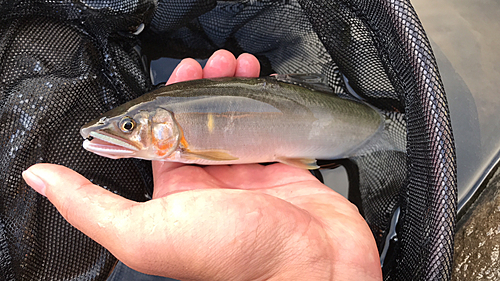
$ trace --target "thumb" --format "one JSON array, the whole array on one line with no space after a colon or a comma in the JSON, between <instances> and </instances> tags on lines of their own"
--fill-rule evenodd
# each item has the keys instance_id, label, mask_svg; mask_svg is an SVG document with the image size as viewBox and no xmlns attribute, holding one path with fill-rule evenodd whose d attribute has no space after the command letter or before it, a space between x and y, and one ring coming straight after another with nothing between
<instances>
[{"instance_id":1,"label":"thumb","mask_svg":"<svg viewBox=\"0 0 500 281\"><path fill-rule=\"evenodd\" d=\"M106 248L112 253L118 253L122 251L123 246L120 239L115 239L125 231L127 216L130 212L125 212L138 203L126 199L93 184L83 176L68 168L59 165L49 164L36 164L22 173L22 175L27 184L39 193L46 196L68 222L88 236ZM110 237L110 233L115 233L116 237Z\"/></svg>"}]
</instances>

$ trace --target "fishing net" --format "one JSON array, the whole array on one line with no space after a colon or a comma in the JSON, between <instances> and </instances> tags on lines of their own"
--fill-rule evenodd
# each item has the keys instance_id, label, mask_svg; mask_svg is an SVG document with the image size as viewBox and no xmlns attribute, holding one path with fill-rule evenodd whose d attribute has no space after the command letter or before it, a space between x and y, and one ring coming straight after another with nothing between
<instances>
[{"instance_id":1,"label":"fishing net","mask_svg":"<svg viewBox=\"0 0 500 281\"><path fill-rule=\"evenodd\" d=\"M62 164L82 174L94 183L123 196L138 201L147 201L153 187L150 162L133 159L113 160L84 152L79 127L102 113L152 89L149 67L150 61L161 57L182 58L187 57L206 58L221 47L237 55L244 52L255 54L262 64L262 76L274 73L322 73L328 78L329 84L339 96L361 98L380 109L387 117L388 137L406 148L407 152L381 151L341 162L350 174L350 199L357 204L373 232L382 257L385 280L450 280L451 271L456 203L456 174L454 145L445 93L429 42L414 10L408 0L274 1L195 1L111 0L7 1L0 6L0 104L1 108L0 147L0 280L106 280L117 260L106 250L69 225L49 202L27 186L22 179L21 172L33 164L44 162Z\"/></svg>"}]
</instances>

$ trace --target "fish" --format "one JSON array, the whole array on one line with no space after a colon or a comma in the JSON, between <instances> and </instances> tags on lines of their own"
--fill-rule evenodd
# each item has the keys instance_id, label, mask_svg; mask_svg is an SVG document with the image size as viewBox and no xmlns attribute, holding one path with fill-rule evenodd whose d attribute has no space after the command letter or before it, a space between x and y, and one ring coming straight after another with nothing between
<instances>
[{"instance_id":1,"label":"fish","mask_svg":"<svg viewBox=\"0 0 500 281\"><path fill-rule=\"evenodd\" d=\"M384 116L375 108L363 102L339 97L333 93L322 75L306 74L280 75L255 78L223 78L192 80L161 87L113 109L83 126L80 131L85 149L99 155L115 159L132 157L149 160L159 160L204 165L221 165L278 162L306 169L318 169L316 159L340 159L360 155L363 151L362 147L375 138L379 138L384 127Z\"/></svg>"}]
</instances>

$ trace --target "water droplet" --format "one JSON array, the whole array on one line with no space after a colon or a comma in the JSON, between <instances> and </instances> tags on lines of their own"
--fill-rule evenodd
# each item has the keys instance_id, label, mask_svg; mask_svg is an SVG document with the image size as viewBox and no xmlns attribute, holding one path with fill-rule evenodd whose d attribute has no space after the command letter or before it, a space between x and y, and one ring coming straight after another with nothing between
<instances>
[{"instance_id":1,"label":"water droplet","mask_svg":"<svg viewBox=\"0 0 500 281\"><path fill-rule=\"evenodd\" d=\"M41 71L42 67L41 68L40 62L36 62L35 66L33 70L35 71L33 72L37 72Z\"/></svg>"}]
</instances>

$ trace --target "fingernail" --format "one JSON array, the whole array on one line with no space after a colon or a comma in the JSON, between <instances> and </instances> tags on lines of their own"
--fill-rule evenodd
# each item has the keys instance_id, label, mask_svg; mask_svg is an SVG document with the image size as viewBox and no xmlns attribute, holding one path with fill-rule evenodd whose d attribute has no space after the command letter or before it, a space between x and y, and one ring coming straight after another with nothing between
<instances>
[{"instance_id":1,"label":"fingernail","mask_svg":"<svg viewBox=\"0 0 500 281\"><path fill-rule=\"evenodd\" d=\"M46 188L45 184L39 177L35 175L31 172L27 170L22 173L22 175L26 183L30 186L41 195L46 196Z\"/></svg>"}]
</instances>

